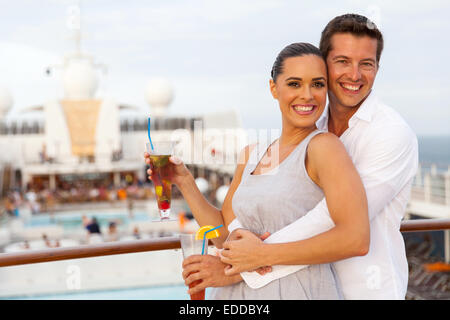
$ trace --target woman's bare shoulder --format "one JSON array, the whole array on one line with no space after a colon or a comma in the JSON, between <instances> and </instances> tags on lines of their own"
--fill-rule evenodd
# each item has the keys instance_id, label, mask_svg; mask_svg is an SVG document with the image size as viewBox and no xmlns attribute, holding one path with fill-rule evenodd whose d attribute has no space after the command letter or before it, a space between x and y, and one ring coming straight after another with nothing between
<instances>
[{"instance_id":1,"label":"woman's bare shoulder","mask_svg":"<svg viewBox=\"0 0 450 320\"><path fill-rule=\"evenodd\" d=\"M337 156L346 152L345 148L343 144L337 136L331 133L327 132L323 132L313 137L309 143L308 148L308 156L316 157L333 156Z\"/></svg>"}]
</instances>

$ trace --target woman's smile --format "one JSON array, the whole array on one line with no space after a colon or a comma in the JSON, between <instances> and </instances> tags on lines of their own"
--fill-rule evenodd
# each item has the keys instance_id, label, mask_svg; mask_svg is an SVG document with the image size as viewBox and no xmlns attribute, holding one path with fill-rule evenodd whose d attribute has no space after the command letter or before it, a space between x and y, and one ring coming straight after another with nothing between
<instances>
[{"instance_id":1,"label":"woman's smile","mask_svg":"<svg viewBox=\"0 0 450 320\"><path fill-rule=\"evenodd\" d=\"M303 116L307 115L311 115L317 109L317 105L315 104L296 104L291 106L294 111L298 114Z\"/></svg>"}]
</instances>

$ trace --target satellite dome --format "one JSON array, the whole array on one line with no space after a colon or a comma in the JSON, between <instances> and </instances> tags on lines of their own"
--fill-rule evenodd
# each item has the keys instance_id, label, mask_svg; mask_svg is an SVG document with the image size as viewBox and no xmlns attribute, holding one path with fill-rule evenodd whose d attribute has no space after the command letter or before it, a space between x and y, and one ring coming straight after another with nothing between
<instances>
[{"instance_id":1,"label":"satellite dome","mask_svg":"<svg viewBox=\"0 0 450 320\"><path fill-rule=\"evenodd\" d=\"M167 79L161 78L154 78L148 82L145 92L145 97L147 101L151 108L152 113L158 116L163 115L165 111L172 101L173 99L173 91L172 87L170 83Z\"/></svg>"},{"instance_id":2,"label":"satellite dome","mask_svg":"<svg viewBox=\"0 0 450 320\"><path fill-rule=\"evenodd\" d=\"M98 79L91 61L84 59L71 59L68 64L64 69L63 78L63 83L65 95L65 98L71 100L80 100L89 99L93 99L98 86Z\"/></svg>"},{"instance_id":3,"label":"satellite dome","mask_svg":"<svg viewBox=\"0 0 450 320\"><path fill-rule=\"evenodd\" d=\"M229 186L225 185L221 185L216 191L216 199L219 203L223 203L223 201L224 201L229 189Z\"/></svg>"},{"instance_id":4,"label":"satellite dome","mask_svg":"<svg viewBox=\"0 0 450 320\"><path fill-rule=\"evenodd\" d=\"M209 190L209 184L208 182L205 178L199 177L195 179L195 182L198 188L201 193L204 193Z\"/></svg>"},{"instance_id":5,"label":"satellite dome","mask_svg":"<svg viewBox=\"0 0 450 320\"><path fill-rule=\"evenodd\" d=\"M13 104L13 100L12 96L10 92L7 88L0 86L0 116L2 116L6 114L11 108Z\"/></svg>"}]
</instances>

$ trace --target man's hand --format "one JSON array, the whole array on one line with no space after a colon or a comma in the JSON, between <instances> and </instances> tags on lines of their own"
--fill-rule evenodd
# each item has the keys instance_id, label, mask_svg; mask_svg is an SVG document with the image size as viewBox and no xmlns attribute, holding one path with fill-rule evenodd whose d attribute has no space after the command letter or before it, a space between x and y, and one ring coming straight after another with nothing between
<instances>
[{"instance_id":1,"label":"man's hand","mask_svg":"<svg viewBox=\"0 0 450 320\"><path fill-rule=\"evenodd\" d=\"M247 230L243 229L235 229L223 246L224 249L220 252L221 261L232 266L225 268L225 274L230 276L238 274L245 271L256 271L262 275L271 271L271 266L264 266L263 259L264 258L261 254L261 249L263 245L263 241L271 234L267 232L260 236L258 236Z\"/></svg>"},{"instance_id":2,"label":"man's hand","mask_svg":"<svg viewBox=\"0 0 450 320\"><path fill-rule=\"evenodd\" d=\"M220 287L230 285L242 281L240 275L229 276L225 275L225 269L227 265L220 261L220 257L209 255L191 255L183 261L183 271L182 275L186 285L187 286L193 282L198 280L202 280L200 283L189 289L188 294L194 294L208 287Z\"/></svg>"}]
</instances>

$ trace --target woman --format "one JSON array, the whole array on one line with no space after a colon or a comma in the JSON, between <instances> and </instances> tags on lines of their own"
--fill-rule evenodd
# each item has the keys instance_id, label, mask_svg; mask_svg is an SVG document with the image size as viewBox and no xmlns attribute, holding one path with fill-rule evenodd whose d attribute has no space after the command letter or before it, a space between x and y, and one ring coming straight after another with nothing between
<instances>
[{"instance_id":1,"label":"woman","mask_svg":"<svg viewBox=\"0 0 450 320\"><path fill-rule=\"evenodd\" d=\"M177 184L200 225L218 225L224 223L227 227L236 217L244 228L258 234L273 233L303 216L325 197L332 217L336 225L335 230L343 239L348 238L360 248L361 255L367 250L369 243L369 223L367 213L367 202L361 181L343 145L336 136L317 130L315 123L325 108L327 93L327 73L325 61L316 47L305 43L294 43L283 49L274 63L270 85L271 94L278 102L282 117L282 132L280 138L262 149L266 152L258 154L255 145L245 147L241 154L237 168L221 211L210 205L200 194L191 175L178 159L173 159L173 181ZM330 264L314 264L258 289L248 287L239 275L225 276L224 270L225 266L218 257L206 256L193 256L185 260L183 275L186 284L202 279L202 283L188 291L192 293L207 286L218 287L212 294L213 299L337 299L341 298L338 282ZM220 249L228 234L225 230L214 243ZM356 251L341 254L343 259L354 255Z\"/></svg>"}]
</instances>

